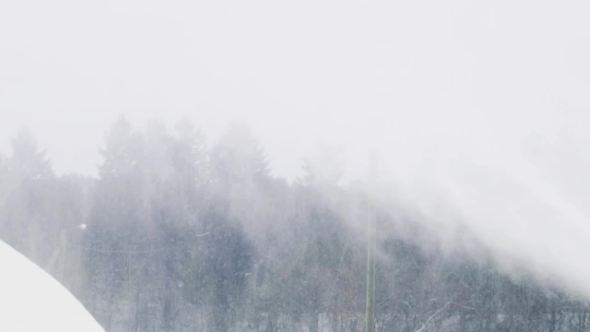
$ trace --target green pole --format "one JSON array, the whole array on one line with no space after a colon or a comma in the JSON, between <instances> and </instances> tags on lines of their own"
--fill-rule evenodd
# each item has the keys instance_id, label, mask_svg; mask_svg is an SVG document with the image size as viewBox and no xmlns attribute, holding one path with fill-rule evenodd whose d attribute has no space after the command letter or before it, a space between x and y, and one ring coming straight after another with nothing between
<instances>
[{"instance_id":1,"label":"green pole","mask_svg":"<svg viewBox=\"0 0 590 332\"><path fill-rule=\"evenodd\" d=\"M366 311L366 332L375 332L375 280L376 270L375 266L376 238L376 221L373 204L370 195L367 195L368 201L368 247L367 270L367 288ZM375 156L372 154L369 161L369 194L374 188L375 164Z\"/></svg>"},{"instance_id":2,"label":"green pole","mask_svg":"<svg viewBox=\"0 0 590 332\"><path fill-rule=\"evenodd\" d=\"M65 267L67 240L67 234L65 230L62 230L60 236L61 244L60 257L58 274L59 276L59 280L65 287Z\"/></svg>"}]
</instances>

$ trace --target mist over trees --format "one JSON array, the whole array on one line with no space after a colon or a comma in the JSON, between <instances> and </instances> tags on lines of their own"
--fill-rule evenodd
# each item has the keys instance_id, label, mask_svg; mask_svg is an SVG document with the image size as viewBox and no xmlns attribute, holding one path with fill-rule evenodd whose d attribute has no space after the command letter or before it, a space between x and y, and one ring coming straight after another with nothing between
<instances>
[{"instance_id":1,"label":"mist over trees","mask_svg":"<svg viewBox=\"0 0 590 332\"><path fill-rule=\"evenodd\" d=\"M303 176L292 183L273 175L263 148L245 123L233 122L217 142L208 142L196 124L184 118L171 128L155 119L144 128L136 128L121 116L106 133L97 178L74 175L56 175L44 150L31 132L21 131L12 139L10 155L0 155L0 238L59 279L86 307L107 331L254 331L258 332L303 331L359 332L364 330L366 247L363 225L367 216L366 196L362 184L339 185L342 173L335 155L327 149L302 161ZM386 211L379 211L378 216L378 242L376 317L378 331L584 331L590 329L587 304L551 288L538 286L530 277L512 278L499 272L487 260L475 261L466 253L446 256L433 238L428 244L415 224L408 225Z\"/></svg>"}]
</instances>

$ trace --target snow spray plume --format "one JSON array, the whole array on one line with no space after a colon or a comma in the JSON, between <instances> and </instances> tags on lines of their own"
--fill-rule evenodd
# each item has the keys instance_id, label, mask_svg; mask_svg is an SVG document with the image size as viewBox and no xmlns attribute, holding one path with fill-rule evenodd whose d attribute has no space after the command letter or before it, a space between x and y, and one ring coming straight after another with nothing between
<instances>
[{"instance_id":1,"label":"snow spray plume","mask_svg":"<svg viewBox=\"0 0 590 332\"><path fill-rule=\"evenodd\" d=\"M590 196L590 151L586 131L575 124L584 122L586 116L582 113L561 114L557 111L551 114L552 121L545 121L534 112L519 111L515 113L506 111L480 115L481 119L471 117L470 121L423 121L413 123L415 130L424 125L431 127L428 131L414 130L400 127L382 142L381 156L388 184L374 191L374 195L386 206L416 213L417 219L436 233L447 247L467 246L460 238L459 230L467 230L473 241L487 249L496 265L506 272L529 272L538 282L559 286L568 291L590 298L590 267L582 263L590 249L590 208L587 201ZM448 119L468 119L470 113L446 112Z\"/></svg>"},{"instance_id":2,"label":"snow spray plume","mask_svg":"<svg viewBox=\"0 0 590 332\"><path fill-rule=\"evenodd\" d=\"M498 267L511 274L523 270L541 282L557 286L590 299L590 267L584 262L590 250L590 145L587 84L587 65L580 55L587 51L578 48L587 37L587 21L579 14L584 11L580 3L566 1L561 4L500 1L481 6L460 1L442 3L429 2L396 9L399 14L387 22L398 27L399 32L384 36L375 30L384 43L391 42L392 51L383 50L384 58L392 59L377 70L385 76L373 79L374 94L358 89L355 96L364 93L360 108L341 115L351 124L338 142L347 148L347 172L366 173L367 149L376 149L381 160L382 186L373 193L392 211L410 211L424 224L440 236L445 248L464 247L472 243L484 247ZM341 122L326 127L336 134ZM462 234L468 234L471 242L465 242Z\"/></svg>"}]
</instances>

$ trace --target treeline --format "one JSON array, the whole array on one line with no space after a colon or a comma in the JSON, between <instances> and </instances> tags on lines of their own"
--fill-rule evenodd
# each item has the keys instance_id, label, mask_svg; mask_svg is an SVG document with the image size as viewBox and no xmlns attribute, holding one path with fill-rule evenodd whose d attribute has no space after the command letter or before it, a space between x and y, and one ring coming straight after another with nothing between
<instances>
[{"instance_id":1,"label":"treeline","mask_svg":"<svg viewBox=\"0 0 590 332\"><path fill-rule=\"evenodd\" d=\"M0 237L56 277L78 297L107 331L266 331L306 331L361 332L364 328L366 249L363 226L367 217L367 201L362 184L337 185L341 173L328 152L303 161L304 176L292 183L272 175L262 148L245 124L233 123L219 140L208 147L202 133L186 118L171 130L156 119L143 129L134 129L125 118L118 119L106 134L98 178L54 174L51 164L32 134L23 130L12 139L10 156L0 156ZM379 331L588 331L588 306L555 290L539 287L526 278L514 280L497 272L492 265L474 261L459 255L445 256L434 242L425 244L419 226L406 224L383 211L377 213L379 225L376 320Z\"/></svg>"}]
</instances>

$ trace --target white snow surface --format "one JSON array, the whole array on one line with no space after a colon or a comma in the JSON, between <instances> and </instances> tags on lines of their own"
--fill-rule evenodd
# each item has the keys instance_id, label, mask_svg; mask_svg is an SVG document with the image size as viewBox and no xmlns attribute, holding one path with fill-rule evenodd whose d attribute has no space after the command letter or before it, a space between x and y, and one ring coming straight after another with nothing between
<instances>
[{"instance_id":1,"label":"white snow surface","mask_svg":"<svg viewBox=\"0 0 590 332\"><path fill-rule=\"evenodd\" d=\"M104 332L104 330L83 306L69 291L42 269L5 243L0 240L0 332L35 332L39 331L48 332Z\"/></svg>"}]
</instances>

